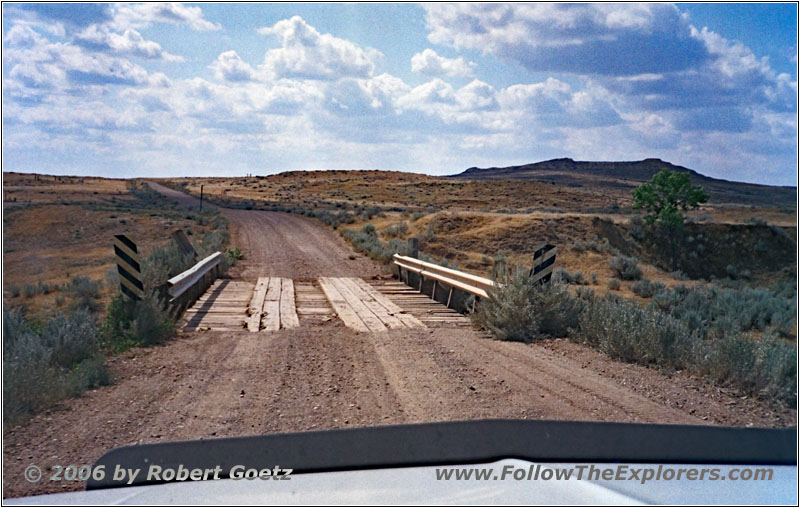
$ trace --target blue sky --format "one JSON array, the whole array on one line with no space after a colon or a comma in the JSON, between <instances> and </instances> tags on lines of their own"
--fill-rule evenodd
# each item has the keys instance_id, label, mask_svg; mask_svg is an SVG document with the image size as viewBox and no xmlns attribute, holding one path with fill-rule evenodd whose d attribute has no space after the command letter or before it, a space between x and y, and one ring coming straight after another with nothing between
<instances>
[{"instance_id":1,"label":"blue sky","mask_svg":"<svg viewBox=\"0 0 800 508\"><path fill-rule=\"evenodd\" d=\"M797 184L797 6L793 4L280 4L3 4L3 170L130 177L147 176L268 174L295 169L384 169L449 175L471 166L503 166L566 156L579 160L635 160L654 156L720 178L783 185Z\"/></svg>"}]
</instances>

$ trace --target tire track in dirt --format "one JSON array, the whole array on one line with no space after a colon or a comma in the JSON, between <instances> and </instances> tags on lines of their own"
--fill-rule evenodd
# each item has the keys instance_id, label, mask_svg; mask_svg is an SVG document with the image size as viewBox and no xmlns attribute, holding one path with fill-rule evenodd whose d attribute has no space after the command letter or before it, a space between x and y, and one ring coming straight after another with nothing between
<instances>
[{"instance_id":1,"label":"tire track in dirt","mask_svg":"<svg viewBox=\"0 0 800 508\"><path fill-rule=\"evenodd\" d=\"M518 402L514 386L505 379L495 376L481 365L468 359L462 359L451 350L434 346L440 335L456 336L469 341L462 330L430 329L426 330L391 330L378 334L365 334L373 344L382 367L405 409L410 421L416 422L462 420L484 418L523 418L533 416L534 408Z\"/></svg>"},{"instance_id":2,"label":"tire track in dirt","mask_svg":"<svg viewBox=\"0 0 800 508\"><path fill-rule=\"evenodd\" d=\"M482 347L499 355L495 362L562 400L571 401L577 409L592 412L600 407L609 414L603 415L611 420L659 423L672 423L701 424L701 421L686 414L657 404L629 390L590 372L582 372L579 365L564 365L569 359L555 357L536 345L524 346L491 340L484 340L476 342L476 347Z\"/></svg>"},{"instance_id":3,"label":"tire track in dirt","mask_svg":"<svg viewBox=\"0 0 800 508\"><path fill-rule=\"evenodd\" d=\"M183 429L172 437L176 439L195 439L200 437L233 436L261 433L261 412L252 409L264 405L265 394L280 381L266 367L270 360L280 362L285 359L285 349L272 333L264 333L256 334L243 331L224 334L224 340L231 341L231 352L225 360L214 368L213 382L203 387L203 396L187 407L191 413L191 417Z\"/></svg>"},{"instance_id":4,"label":"tire track in dirt","mask_svg":"<svg viewBox=\"0 0 800 508\"><path fill-rule=\"evenodd\" d=\"M365 337L337 323L325 326L324 333L310 333L301 329L287 330L275 333L276 339L286 342L288 351L285 362L280 372L280 382L273 392L267 407L274 416L273 420L265 423L263 430L276 431L290 431L370 425L385 423L399 423L405 421L404 409L375 356L374 348Z\"/></svg>"},{"instance_id":5,"label":"tire track in dirt","mask_svg":"<svg viewBox=\"0 0 800 508\"><path fill-rule=\"evenodd\" d=\"M406 405L417 409L413 414L415 421L428 421L432 417L436 419L501 417L650 422L667 423L703 423L681 411L665 407L577 366L560 366L558 361L535 346L506 343L477 338L473 332L437 330L435 334L407 334L402 342L389 335L374 335L374 340L385 369L398 386L397 390Z\"/></svg>"},{"instance_id":6,"label":"tire track in dirt","mask_svg":"<svg viewBox=\"0 0 800 508\"><path fill-rule=\"evenodd\" d=\"M225 215L235 227L232 244L242 244L245 257L237 271L239 277L249 280L262 276L277 276L298 279L306 279L327 276L341 277L352 276L369 278L384 272L385 268L377 265L369 259L356 255L335 232L307 218L280 212L249 211L243 210L224 210Z\"/></svg>"}]
</instances>

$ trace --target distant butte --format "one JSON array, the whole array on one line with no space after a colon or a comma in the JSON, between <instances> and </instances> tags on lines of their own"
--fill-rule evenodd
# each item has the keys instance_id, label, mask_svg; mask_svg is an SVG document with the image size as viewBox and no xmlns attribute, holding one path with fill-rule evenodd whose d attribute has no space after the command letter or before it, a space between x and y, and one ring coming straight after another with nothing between
<instances>
[{"instance_id":1,"label":"distant butte","mask_svg":"<svg viewBox=\"0 0 800 508\"><path fill-rule=\"evenodd\" d=\"M576 161L570 158L557 158L551 160L515 166L483 168L473 167L450 177L455 178L477 180L498 180L521 179L536 180L577 187L594 187L633 188L644 182L649 181L655 174L664 169L688 173L694 185L701 185L710 192L712 200L718 202L731 202L755 204L792 205L796 204L797 188L762 185L724 180L705 176L694 170L655 158L649 158L638 161Z\"/></svg>"}]
</instances>

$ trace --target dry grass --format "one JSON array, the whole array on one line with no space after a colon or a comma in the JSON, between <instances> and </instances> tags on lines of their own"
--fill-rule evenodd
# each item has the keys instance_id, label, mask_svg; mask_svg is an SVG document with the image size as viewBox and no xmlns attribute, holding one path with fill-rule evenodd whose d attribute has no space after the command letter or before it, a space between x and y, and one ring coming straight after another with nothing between
<instances>
[{"instance_id":1,"label":"dry grass","mask_svg":"<svg viewBox=\"0 0 800 508\"><path fill-rule=\"evenodd\" d=\"M41 176L37 181L34 176L4 173L3 284L5 306L26 306L29 318L44 318L71 304L65 291L55 290L27 297L22 293L14 297L14 288L24 288L26 284L60 286L79 275L106 282L108 273L116 269L112 243L114 234L127 234L136 241L145 256L153 248L167 242L169 234L177 228L192 231L196 236L204 230L193 221L185 218L184 214L168 213L158 209L134 209L127 206L138 199L128 191L130 181L113 179L64 177ZM116 289L104 284L100 302L104 309Z\"/></svg>"},{"instance_id":2,"label":"dry grass","mask_svg":"<svg viewBox=\"0 0 800 508\"><path fill-rule=\"evenodd\" d=\"M74 204L80 202L97 202L101 200L108 200L112 197L123 200L132 199L127 190L128 181L121 179L111 179L91 177L72 177L11 173L3 172L3 196L4 208L11 208L27 204L52 204L61 203Z\"/></svg>"},{"instance_id":3,"label":"dry grass","mask_svg":"<svg viewBox=\"0 0 800 508\"><path fill-rule=\"evenodd\" d=\"M253 200L285 204L294 204L314 207L320 203L372 206L413 210L426 210L432 208L458 210L522 210L530 208L547 208L556 211L562 210L581 211L587 208L606 209L619 200L626 203L630 198L620 193L614 195L583 188L579 189L533 181L503 181L491 182L492 192L491 199L487 199L487 183L451 179L411 173L372 171L329 171L309 172L297 171L264 177L236 178L170 179L173 183L187 182L189 192L198 195L202 183L205 195Z\"/></svg>"},{"instance_id":4,"label":"dry grass","mask_svg":"<svg viewBox=\"0 0 800 508\"><path fill-rule=\"evenodd\" d=\"M601 215L616 222L626 221L632 201L629 189L613 186L589 186L576 187L532 180L503 180L477 181L439 177L412 173L381 171L293 171L265 177L209 178L190 178L168 179L172 183L186 183L190 192L198 196L202 183L205 196L252 200L260 202L316 208L320 205L375 206L413 211L443 210L456 211L535 213L542 218L563 218L565 214L580 217L591 217ZM745 223L753 217L781 226L795 225L796 209L755 207L748 205L716 204L712 203L688 214L704 221L724 223Z\"/></svg>"}]
</instances>

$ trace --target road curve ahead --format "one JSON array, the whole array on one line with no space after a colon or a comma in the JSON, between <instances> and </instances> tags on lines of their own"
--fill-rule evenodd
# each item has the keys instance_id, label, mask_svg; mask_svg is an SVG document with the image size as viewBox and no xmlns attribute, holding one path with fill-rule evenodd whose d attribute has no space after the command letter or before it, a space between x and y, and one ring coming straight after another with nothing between
<instances>
[{"instance_id":1,"label":"road curve ahead","mask_svg":"<svg viewBox=\"0 0 800 508\"><path fill-rule=\"evenodd\" d=\"M229 221L232 236L231 243L243 250L244 258L231 273L236 278L254 281L260 276L283 277L299 280L314 279L322 276L370 278L386 270L368 259L358 255L334 232L319 222L302 216L287 213L252 210L226 209L222 208L222 212ZM154 182L147 182L150 187L184 206L199 206L199 199Z\"/></svg>"}]
</instances>

